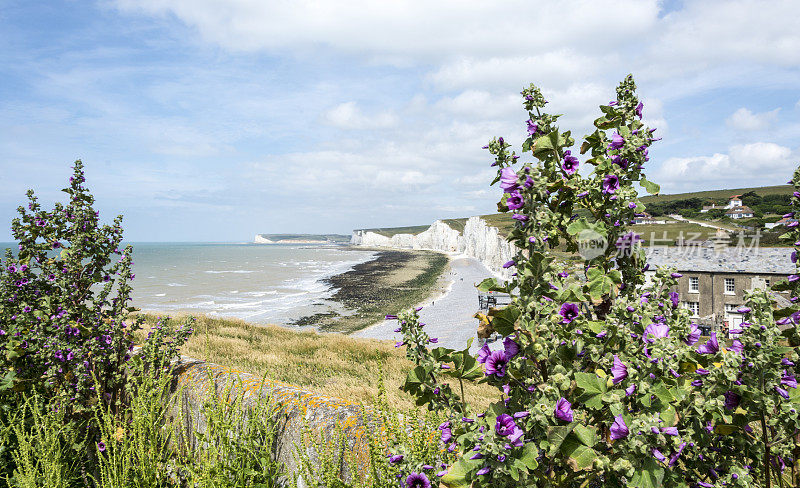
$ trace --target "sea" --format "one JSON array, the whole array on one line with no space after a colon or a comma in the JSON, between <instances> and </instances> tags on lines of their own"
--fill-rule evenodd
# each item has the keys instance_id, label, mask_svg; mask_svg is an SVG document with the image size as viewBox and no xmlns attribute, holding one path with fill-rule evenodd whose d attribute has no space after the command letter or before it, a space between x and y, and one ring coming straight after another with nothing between
<instances>
[{"instance_id":1,"label":"sea","mask_svg":"<svg viewBox=\"0 0 800 488\"><path fill-rule=\"evenodd\" d=\"M334 245L223 243L130 243L134 250L133 305L145 311L167 314L183 313L204 314L217 317L240 318L251 322L290 325L298 319L317 313L332 311L345 312L341 305L329 299L335 291L323 279L348 271L358 264L373 259L375 252ZM0 252L4 253L6 247L16 250L14 243L0 243Z\"/></svg>"}]
</instances>

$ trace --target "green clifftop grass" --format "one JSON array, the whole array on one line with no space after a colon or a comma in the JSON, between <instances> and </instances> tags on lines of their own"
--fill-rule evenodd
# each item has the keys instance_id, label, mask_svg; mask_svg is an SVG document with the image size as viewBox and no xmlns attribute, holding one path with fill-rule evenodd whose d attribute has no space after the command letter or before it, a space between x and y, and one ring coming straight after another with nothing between
<instances>
[{"instance_id":1,"label":"green clifftop grass","mask_svg":"<svg viewBox=\"0 0 800 488\"><path fill-rule=\"evenodd\" d=\"M714 199L726 199L732 195L743 194L752 191L761 196L780 194L790 194L794 191L792 185L779 185L762 187L726 189L662 195L653 195L640 197L645 206L649 203L663 203L671 201L693 198ZM657 238L661 238L664 231L668 231L668 238L674 240L682 230L685 236L690 232L695 233L700 232L704 239L710 229L692 223L683 223L673 227L660 225L656 226L634 226L633 230L640 233L646 234L648 239L652 231L657 232ZM490 226L498 228L501 235L507 235L514 225L511 212L479 215ZM367 232L372 232L389 237L404 233L416 235L428 229L431 224L425 225L386 228L358 229ZM467 218L457 218L441 220L455 230L462 232Z\"/></svg>"},{"instance_id":2,"label":"green clifftop grass","mask_svg":"<svg viewBox=\"0 0 800 488\"><path fill-rule=\"evenodd\" d=\"M378 382L379 370L383 370L389 404L401 408L414 408L413 399L398 389L413 365L406 359L404 348L395 348L393 342L354 338L339 334L323 334L310 330L294 330L279 326L254 324L238 319L221 319L198 315L194 333L181 350L181 354L253 374L259 377L264 375L273 380L285 382L330 396L367 404L373 403L378 394ZM482 409L488 405L496 389L483 385L467 384L466 400ZM156 318L152 315L147 315L148 324L153 325Z\"/></svg>"}]
</instances>

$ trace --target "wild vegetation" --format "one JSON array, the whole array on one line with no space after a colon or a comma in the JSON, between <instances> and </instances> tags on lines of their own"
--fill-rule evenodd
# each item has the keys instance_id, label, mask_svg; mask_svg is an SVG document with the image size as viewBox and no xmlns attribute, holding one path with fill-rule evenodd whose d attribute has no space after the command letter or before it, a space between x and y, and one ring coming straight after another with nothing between
<instances>
[{"instance_id":1,"label":"wild vegetation","mask_svg":"<svg viewBox=\"0 0 800 488\"><path fill-rule=\"evenodd\" d=\"M713 334L704 340L672 289L680 275L671 269L659 269L651 283L644 280L645 258L638 236L627 227L637 213L647 210L634 189L635 182L654 195L660 189L643 175L650 145L657 140L641 121L643 104L636 98L634 80L629 76L618 86L616 99L602 107L593 133L586 136L578 151L589 156L583 164L576 157L572 135L557 128L557 117L543 112L546 101L534 85L522 92L528 116L528 136L521 148L537 161L522 164L501 137L486 146L494 156L503 195L499 205L517 222L508 238L521 250L506 266L515 270L514 280L502 285L489 278L480 288L511 293L512 304L492 314L491 326L505 338L501 349L482 348L476 358L463 351L433 347L414 310L388 319L399 319L408 356L416 363L403 388L424 404L449 418L440 426L442 442L461 455L441 480L450 486L560 486L564 487L615 486L653 487L662 486L782 486L798 484L798 404L797 375L800 278L795 274L774 287L792 294L792 306L778 310L768 290L749 291L740 311L746 320L726 338ZM498 399L486 410L475 410L463 401L461 392L440 381L447 376L496 386ZM582 254L584 266L577 276L554 264L552 250L560 245ZM800 209L800 168L794 175L793 209ZM785 237L800 247L800 233L795 226ZM403 473L419 473L419 465L409 461ZM579 204L595 218L581 217L573 210ZM577 172L580 164L592 166L591 171ZM597 240L612 244L606 247L592 246Z\"/></svg>"}]
</instances>

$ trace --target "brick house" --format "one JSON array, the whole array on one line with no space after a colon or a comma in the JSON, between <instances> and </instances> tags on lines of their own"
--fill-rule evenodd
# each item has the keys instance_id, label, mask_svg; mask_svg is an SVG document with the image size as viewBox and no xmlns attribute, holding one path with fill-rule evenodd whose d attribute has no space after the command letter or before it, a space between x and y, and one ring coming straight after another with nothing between
<instances>
[{"instance_id":1,"label":"brick house","mask_svg":"<svg viewBox=\"0 0 800 488\"><path fill-rule=\"evenodd\" d=\"M735 311L744 304L744 293L749 290L768 287L795 272L795 267L790 260L791 248L736 249L731 247L725 250L709 248L695 247L693 248L666 248L649 250L648 262L652 268L658 266L674 267L683 275L674 290L678 292L682 306L688 309L701 325L705 325L712 329L724 330L741 322L743 316ZM784 305L788 304L788 295L781 293L773 293L774 298ZM648 279L652 278L654 271L647 271Z\"/></svg>"}]
</instances>

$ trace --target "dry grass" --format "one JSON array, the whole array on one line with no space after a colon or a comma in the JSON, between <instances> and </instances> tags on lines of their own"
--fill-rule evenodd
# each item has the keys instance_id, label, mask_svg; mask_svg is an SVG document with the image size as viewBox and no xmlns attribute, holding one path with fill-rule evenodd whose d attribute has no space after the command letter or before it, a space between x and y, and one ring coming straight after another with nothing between
<instances>
[{"instance_id":1,"label":"dry grass","mask_svg":"<svg viewBox=\"0 0 800 488\"><path fill-rule=\"evenodd\" d=\"M378 371L383 369L389 404L401 408L414 407L413 399L398 389L413 365L405 357L404 348L396 349L393 342L354 338L339 334L322 334L312 331L296 331L278 326L253 324L237 319L222 319L198 316L194 334L181 350L182 354L260 376L265 375L271 379L292 384L327 395L366 404L373 403L378 393L377 387ZM495 390L484 385L467 385L466 394L469 403L483 409L496 397ZM155 320L155 316L147 316L152 324Z\"/></svg>"}]
</instances>

